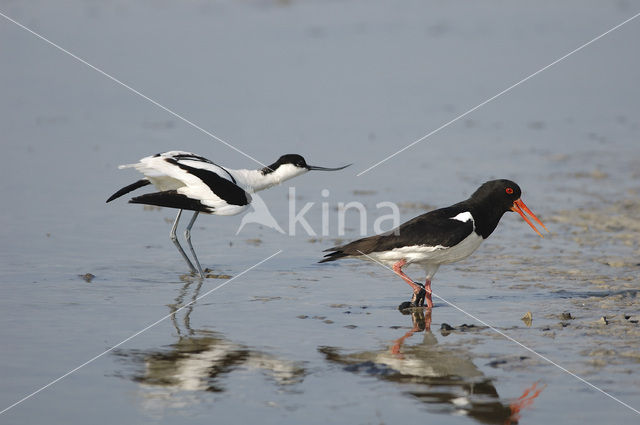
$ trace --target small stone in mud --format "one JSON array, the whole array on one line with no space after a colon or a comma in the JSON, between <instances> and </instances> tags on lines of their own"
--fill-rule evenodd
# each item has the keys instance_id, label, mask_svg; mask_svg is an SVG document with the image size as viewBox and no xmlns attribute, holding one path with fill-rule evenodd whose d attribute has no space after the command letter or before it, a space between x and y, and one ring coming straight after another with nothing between
<instances>
[{"instance_id":1,"label":"small stone in mud","mask_svg":"<svg viewBox=\"0 0 640 425\"><path fill-rule=\"evenodd\" d=\"M560 319L563 320L572 320L576 318L572 316L570 312L564 312L560 314Z\"/></svg>"},{"instance_id":2,"label":"small stone in mud","mask_svg":"<svg viewBox=\"0 0 640 425\"><path fill-rule=\"evenodd\" d=\"M328 324L332 324L335 322L329 319L325 319L327 320L323 320L323 323Z\"/></svg>"},{"instance_id":3,"label":"small stone in mud","mask_svg":"<svg viewBox=\"0 0 640 425\"><path fill-rule=\"evenodd\" d=\"M89 283L95 278L95 275L94 275L90 273L87 273L83 275L79 275L82 279Z\"/></svg>"},{"instance_id":4,"label":"small stone in mud","mask_svg":"<svg viewBox=\"0 0 640 425\"><path fill-rule=\"evenodd\" d=\"M207 273L205 276L205 278L216 279L229 279L233 276L225 274L217 274Z\"/></svg>"},{"instance_id":5,"label":"small stone in mud","mask_svg":"<svg viewBox=\"0 0 640 425\"><path fill-rule=\"evenodd\" d=\"M476 325L472 324L463 324L457 327L453 327L450 325L446 323L442 323L441 326L441 335L446 336L453 331L465 332L468 331L472 330L479 329Z\"/></svg>"},{"instance_id":6,"label":"small stone in mud","mask_svg":"<svg viewBox=\"0 0 640 425\"><path fill-rule=\"evenodd\" d=\"M446 337L447 336L454 330L455 330L453 327L446 323L442 323L441 326L441 335Z\"/></svg>"},{"instance_id":7,"label":"small stone in mud","mask_svg":"<svg viewBox=\"0 0 640 425\"><path fill-rule=\"evenodd\" d=\"M350 329L354 329L358 327L355 325L345 325L344 328Z\"/></svg>"},{"instance_id":8,"label":"small stone in mud","mask_svg":"<svg viewBox=\"0 0 640 425\"><path fill-rule=\"evenodd\" d=\"M406 302L402 302L398 307L398 310L402 312L404 314L409 314L405 311L411 308L411 303L408 301L404 301Z\"/></svg>"},{"instance_id":9,"label":"small stone in mud","mask_svg":"<svg viewBox=\"0 0 640 425\"><path fill-rule=\"evenodd\" d=\"M494 360L486 364L488 365L488 366L496 368L496 367L509 363L524 362L522 361L526 360L530 358L526 356L517 356L519 357L514 357L506 359L500 359Z\"/></svg>"},{"instance_id":10,"label":"small stone in mud","mask_svg":"<svg viewBox=\"0 0 640 425\"><path fill-rule=\"evenodd\" d=\"M603 316L596 322L599 324L609 325L607 324L609 323L606 317L604 316Z\"/></svg>"},{"instance_id":11,"label":"small stone in mud","mask_svg":"<svg viewBox=\"0 0 640 425\"><path fill-rule=\"evenodd\" d=\"M295 317L299 318L297 319L306 319L309 317L306 315L300 315Z\"/></svg>"}]
</instances>

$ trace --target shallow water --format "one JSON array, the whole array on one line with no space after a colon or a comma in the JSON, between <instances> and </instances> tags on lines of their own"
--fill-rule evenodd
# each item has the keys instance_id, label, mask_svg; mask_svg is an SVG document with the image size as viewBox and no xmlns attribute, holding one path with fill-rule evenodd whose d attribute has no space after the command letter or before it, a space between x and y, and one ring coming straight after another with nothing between
<instances>
[{"instance_id":1,"label":"shallow water","mask_svg":"<svg viewBox=\"0 0 640 425\"><path fill-rule=\"evenodd\" d=\"M191 280L167 236L174 211L103 202L112 192L138 178L132 171L115 168L151 153L177 148L194 151L231 167L254 167L253 162L5 20L0 18L0 78L4 83L0 114L5 163L0 169L2 188L0 271L2 332L0 410L9 406L149 326L155 325L1 415L1 423L132 423L248 423L394 423L419 419L444 423L505 423L518 417L521 423L631 423L636 413L444 302L453 304L639 410L640 318L638 277L640 246L640 137L637 41L640 24L631 22L359 178L356 174L638 12L627 2L565 2L561 4L380 2L374 1L123 2L2 2L1 11L263 162L269 163L285 152L301 153L314 165L355 164L342 172L305 175L264 193L263 198L279 225L287 231L288 187L296 187L296 211L314 201L306 217L317 235L309 235L299 224L291 236L249 223L236 235L242 217L200 217L192 235L203 265L236 278L171 316L172 312L225 283L226 279ZM442 268L434 279L435 305L431 319L398 313L396 306L410 295L405 284L377 265L348 261L318 265L322 249L360 236L358 215L348 214L346 235L338 235L337 203L356 200L367 206L369 235L375 218L389 212L375 207L382 200L399 204L402 220L467 197L482 181L505 177L519 182L529 206L552 232L542 240L515 215L506 215L492 237L467 261ZM322 235L323 203L328 204L328 235ZM279 254L247 273L240 273L280 250ZM519 319L529 310L534 318L529 325Z\"/></svg>"}]
</instances>

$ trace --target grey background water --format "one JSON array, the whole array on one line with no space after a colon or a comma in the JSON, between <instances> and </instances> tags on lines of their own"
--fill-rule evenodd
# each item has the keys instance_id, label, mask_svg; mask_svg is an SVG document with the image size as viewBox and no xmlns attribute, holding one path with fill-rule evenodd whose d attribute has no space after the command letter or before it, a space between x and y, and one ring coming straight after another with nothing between
<instances>
[{"instance_id":1,"label":"grey background water","mask_svg":"<svg viewBox=\"0 0 640 425\"><path fill-rule=\"evenodd\" d=\"M366 423L424 420L440 423L506 423L510 404L535 383L544 390L520 414L522 423L630 423L638 419L633 412L436 299L431 332L412 332L412 319L395 310L409 290L399 279L375 265L349 262L318 266L321 251L337 240L337 202L359 201L368 206L370 234L380 200L400 203L403 220L466 197L485 179L514 178L524 190L523 200L546 222L552 234L542 241L516 215L507 215L493 236L466 262L442 268L433 282L436 293L638 409L640 405L639 373L638 284L640 159L638 21L630 23L405 152L358 178L359 172L638 12L635 2L556 2L204 1L185 2L1 1L1 11L267 164L283 153L301 153L313 164L335 166L353 162L354 166L340 173L311 173L264 193L263 199L285 230L289 213L287 187L296 186L296 211L307 202L315 202L306 217L318 233L322 225L322 201L329 205L330 236L308 236L299 225L295 237L249 224L236 236L241 217L200 217L193 238L204 265L233 276L281 249L282 253L132 340L1 415L2 423ZM182 277L186 267L167 238L174 211L103 202L112 192L137 178L131 170L119 171L116 166L167 149L190 150L232 167L252 167L256 164L4 19L0 19L0 123L3 152L0 221L1 409L8 406L221 283L222 279L208 279L201 285ZM349 213L345 240L359 237L358 216ZM439 325L475 324L479 328L442 334ZM519 320L527 310L534 314L531 327ZM96 275L89 283L80 275Z\"/></svg>"}]
</instances>

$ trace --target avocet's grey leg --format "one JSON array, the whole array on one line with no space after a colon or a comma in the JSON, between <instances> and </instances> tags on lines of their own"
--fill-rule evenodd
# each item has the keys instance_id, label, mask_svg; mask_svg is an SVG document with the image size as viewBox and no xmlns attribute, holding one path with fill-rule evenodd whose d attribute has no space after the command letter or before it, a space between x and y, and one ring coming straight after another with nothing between
<instances>
[{"instance_id":1,"label":"avocet's grey leg","mask_svg":"<svg viewBox=\"0 0 640 425\"><path fill-rule=\"evenodd\" d=\"M172 241L186 262L189 267L191 272L196 273L198 272L189 259L180 244L177 238L176 233L177 226L182 213L182 209L180 209L177 215L170 232L170 237Z\"/></svg>"},{"instance_id":2,"label":"avocet's grey leg","mask_svg":"<svg viewBox=\"0 0 640 425\"><path fill-rule=\"evenodd\" d=\"M191 229L199 213L197 210L193 215L185 231L185 239L186 239L194 260L195 260L196 266L201 278L205 278L205 275L200 264L194 249L191 242Z\"/></svg>"}]
</instances>

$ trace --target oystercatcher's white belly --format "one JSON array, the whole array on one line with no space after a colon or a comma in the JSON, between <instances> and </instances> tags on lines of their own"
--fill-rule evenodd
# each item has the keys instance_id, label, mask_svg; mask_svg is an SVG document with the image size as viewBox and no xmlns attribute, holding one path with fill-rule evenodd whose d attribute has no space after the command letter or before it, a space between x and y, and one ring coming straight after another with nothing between
<instances>
[{"instance_id":1,"label":"oystercatcher's white belly","mask_svg":"<svg viewBox=\"0 0 640 425\"><path fill-rule=\"evenodd\" d=\"M472 254L480 245L484 239L475 232L470 232L472 233L455 246L447 247L441 245L433 246L416 245L397 248L388 251L374 252L368 254L369 258L384 263L391 265L396 262L404 259L407 264L436 265L447 264L463 260ZM366 259L366 255L360 258Z\"/></svg>"}]
</instances>

